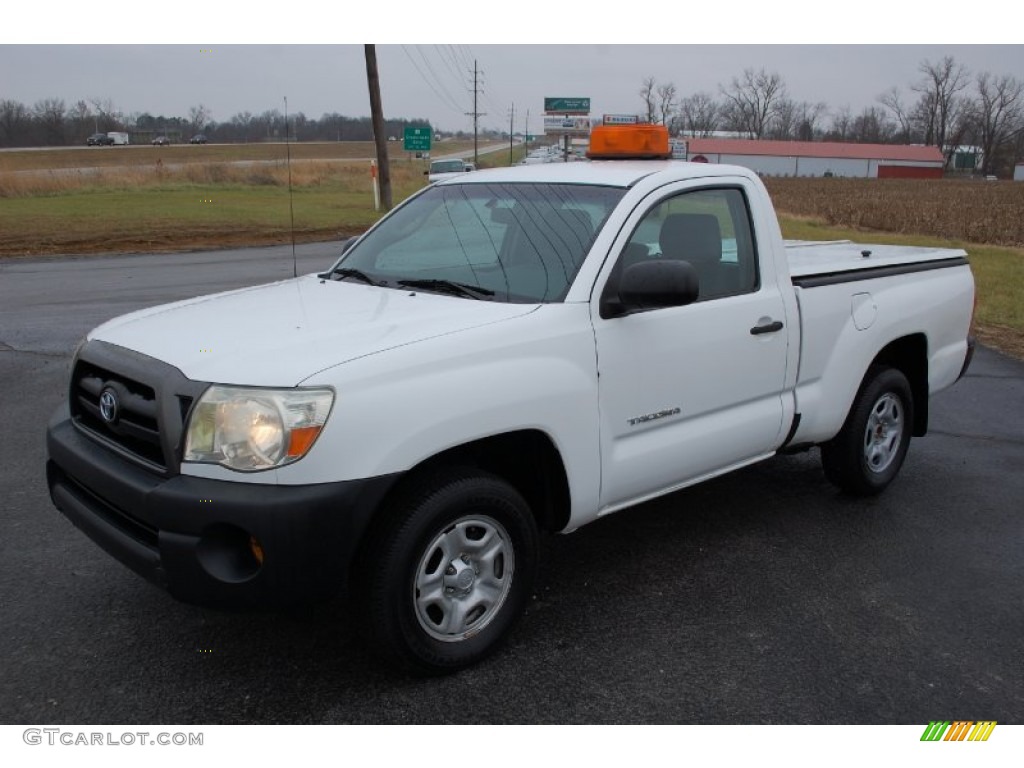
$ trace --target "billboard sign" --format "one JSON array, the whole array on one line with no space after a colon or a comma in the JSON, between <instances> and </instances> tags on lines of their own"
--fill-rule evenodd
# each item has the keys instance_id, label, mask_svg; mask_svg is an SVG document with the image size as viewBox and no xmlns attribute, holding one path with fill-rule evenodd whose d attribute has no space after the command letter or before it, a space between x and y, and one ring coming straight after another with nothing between
<instances>
[{"instance_id":1,"label":"billboard sign","mask_svg":"<svg viewBox=\"0 0 1024 768\"><path fill-rule=\"evenodd\" d=\"M589 135L591 128L591 118L586 116L560 117L556 116L544 116L544 132L548 135Z\"/></svg>"},{"instance_id":2,"label":"billboard sign","mask_svg":"<svg viewBox=\"0 0 1024 768\"><path fill-rule=\"evenodd\" d=\"M606 114L603 117L603 125L634 125L640 122L638 115Z\"/></svg>"},{"instance_id":3,"label":"billboard sign","mask_svg":"<svg viewBox=\"0 0 1024 768\"><path fill-rule=\"evenodd\" d=\"M590 98L570 97L545 97L544 102L544 111L549 114L579 114L588 115L590 111Z\"/></svg>"}]
</instances>

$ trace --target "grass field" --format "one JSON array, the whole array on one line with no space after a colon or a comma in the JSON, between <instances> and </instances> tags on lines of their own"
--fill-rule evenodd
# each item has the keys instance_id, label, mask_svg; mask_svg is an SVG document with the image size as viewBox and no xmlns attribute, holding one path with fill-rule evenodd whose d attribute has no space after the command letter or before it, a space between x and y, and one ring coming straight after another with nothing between
<instances>
[{"instance_id":1,"label":"grass field","mask_svg":"<svg viewBox=\"0 0 1024 768\"><path fill-rule=\"evenodd\" d=\"M291 237L288 171L280 144L151 147L122 147L0 153L0 257L117 252L177 251L289 242ZM977 326L982 341L1024 359L1024 243L1024 184L982 182L820 179L768 179L768 183L786 238L817 240L846 239L870 242L964 248L969 254L978 289ZM292 204L297 242L334 239L362 232L380 216L373 208L368 160L356 159L373 155L371 143L292 144ZM427 161L402 154L391 163L394 202L422 188ZM436 145L432 154L457 154L471 159L473 144L449 142ZM506 148L480 157L480 167L509 164ZM517 161L524 150L517 146L513 155Z\"/></svg>"},{"instance_id":2,"label":"grass field","mask_svg":"<svg viewBox=\"0 0 1024 768\"><path fill-rule=\"evenodd\" d=\"M330 239L362 232L379 217L374 207L368 159L354 159L374 152L371 142L336 144L293 144L291 170L283 157L284 145L222 145L155 147L105 147L0 153L0 162L19 169L0 171L0 256L28 256L75 253L196 250L244 244L272 244L288 242L292 235L290 218L294 208L296 241ZM428 161L403 152L391 164L393 200L397 203L424 186ZM434 154L455 154L472 158L472 142L443 142L435 145ZM497 153L481 155L481 167L509 162L503 146ZM75 165L75 157L79 163L96 163L95 157L112 162L108 165ZM132 160L127 164L113 164L118 158Z\"/></svg>"}]
</instances>

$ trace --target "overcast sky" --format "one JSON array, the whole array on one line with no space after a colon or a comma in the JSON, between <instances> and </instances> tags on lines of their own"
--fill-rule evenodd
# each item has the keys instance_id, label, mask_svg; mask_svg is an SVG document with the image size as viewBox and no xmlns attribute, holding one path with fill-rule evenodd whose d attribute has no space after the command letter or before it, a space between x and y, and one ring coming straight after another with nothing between
<instances>
[{"instance_id":1,"label":"overcast sky","mask_svg":"<svg viewBox=\"0 0 1024 768\"><path fill-rule=\"evenodd\" d=\"M287 96L289 111L315 118L328 111L357 117L370 113L362 43L370 34L391 44L378 44L382 97L387 117L426 118L441 130L471 127L473 61L482 72L478 107L484 126L508 128L510 106L515 103L517 131L523 128L526 109L536 118L548 96L590 97L593 114L638 112L643 107L638 92L644 77L674 83L682 96L701 90L714 94L747 67L780 73L793 100L827 103L832 109L848 105L854 112L876 104L877 96L894 84L908 93L922 61L951 55L973 73L983 71L1024 78L1024 45L924 43L929 35L910 36L908 28L943 38L942 28L900 25L900 15L888 12L889 27L860 36L852 19L832 19L816 10L812 18L796 13L793 24L777 3L770 18L744 12L747 4L675 4L656 15L661 23L586 26L587 5L518 5L514 17L492 18L494 7L473 3L472 21L458 22L460 5L440 0L430 3L387 2L376 5L393 17L384 32L378 32L370 10L352 12L346 3L302 3L299 12L275 3L266 12L236 1L227 17L212 0L201 0L196 7L164 5L159 13L126 7L122 12L83 17L81 1L61 12L20 10L0 34L0 96L30 105L41 98L111 99L120 111L185 116L192 105L204 104L220 122L239 112L281 109ZM620 39L634 44L589 44L586 39ZM752 45L765 38L805 44ZM188 44L171 44L194 37L198 31L211 38ZM889 44L851 45L850 36ZM500 44L517 37L547 44ZM431 38L464 42L413 44ZM806 45L808 40L829 40L831 45ZM242 6L250 12L239 21Z\"/></svg>"}]
</instances>

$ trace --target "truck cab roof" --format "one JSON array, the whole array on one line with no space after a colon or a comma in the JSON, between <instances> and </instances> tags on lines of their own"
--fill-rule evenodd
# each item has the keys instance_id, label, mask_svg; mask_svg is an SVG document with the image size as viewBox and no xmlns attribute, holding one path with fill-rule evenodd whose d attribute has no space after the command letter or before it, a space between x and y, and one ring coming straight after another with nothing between
<instances>
[{"instance_id":1,"label":"truck cab roof","mask_svg":"<svg viewBox=\"0 0 1024 768\"><path fill-rule=\"evenodd\" d=\"M730 176L750 176L754 173L748 169L737 166L686 162L679 160L596 160L587 162L533 164L494 169L488 169L446 180L439 183L551 183L592 185L630 188L642 179L655 175L664 175L666 182L691 178Z\"/></svg>"}]
</instances>

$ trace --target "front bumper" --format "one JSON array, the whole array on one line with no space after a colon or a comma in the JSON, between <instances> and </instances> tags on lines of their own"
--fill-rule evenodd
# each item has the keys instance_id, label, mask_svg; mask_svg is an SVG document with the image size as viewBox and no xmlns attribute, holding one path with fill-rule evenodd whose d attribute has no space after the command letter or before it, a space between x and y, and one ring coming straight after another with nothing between
<instances>
[{"instance_id":1,"label":"front bumper","mask_svg":"<svg viewBox=\"0 0 1024 768\"><path fill-rule=\"evenodd\" d=\"M180 475L161 477L87 438L72 422L65 407L54 416L47 429L47 479L53 503L67 518L115 558L185 602L224 608L278 607L327 599L343 588L357 544L369 520L399 475L392 475L362 480L304 486L267 485L206 479Z\"/></svg>"}]
</instances>

